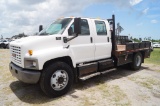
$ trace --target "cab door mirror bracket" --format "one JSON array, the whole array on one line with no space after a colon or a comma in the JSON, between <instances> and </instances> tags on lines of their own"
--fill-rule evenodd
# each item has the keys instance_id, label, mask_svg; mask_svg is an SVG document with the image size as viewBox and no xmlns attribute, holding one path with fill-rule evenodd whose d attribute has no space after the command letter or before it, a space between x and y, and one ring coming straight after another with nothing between
<instances>
[{"instance_id":1,"label":"cab door mirror bracket","mask_svg":"<svg viewBox=\"0 0 160 106\"><path fill-rule=\"evenodd\" d=\"M64 43L66 43L71 40L77 37L78 37L79 34L81 34L81 18L74 18L74 33L73 31L72 33L73 29L71 27L68 29L68 33L69 35L76 34L74 36L70 38L64 37L63 38Z\"/></svg>"}]
</instances>

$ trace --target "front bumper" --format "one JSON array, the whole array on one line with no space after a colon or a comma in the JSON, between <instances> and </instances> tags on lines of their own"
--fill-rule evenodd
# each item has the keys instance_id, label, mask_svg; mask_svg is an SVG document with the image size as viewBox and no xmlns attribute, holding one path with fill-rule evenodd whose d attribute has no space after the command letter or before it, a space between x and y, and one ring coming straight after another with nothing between
<instances>
[{"instance_id":1,"label":"front bumper","mask_svg":"<svg viewBox=\"0 0 160 106\"><path fill-rule=\"evenodd\" d=\"M10 71L12 74L14 76L21 81L25 83L27 83L34 84L38 82L41 74L40 72L27 70L20 67L16 65L11 62L9 66L10 70Z\"/></svg>"}]
</instances>

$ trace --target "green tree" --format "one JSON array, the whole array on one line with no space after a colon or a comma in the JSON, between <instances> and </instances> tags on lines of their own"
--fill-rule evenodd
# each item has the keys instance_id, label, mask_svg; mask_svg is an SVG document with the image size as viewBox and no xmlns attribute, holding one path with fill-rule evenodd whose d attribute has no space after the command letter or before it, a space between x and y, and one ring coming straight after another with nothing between
<instances>
[{"instance_id":1,"label":"green tree","mask_svg":"<svg viewBox=\"0 0 160 106\"><path fill-rule=\"evenodd\" d=\"M140 42L140 40L136 38L134 38L133 41L136 42Z\"/></svg>"}]
</instances>

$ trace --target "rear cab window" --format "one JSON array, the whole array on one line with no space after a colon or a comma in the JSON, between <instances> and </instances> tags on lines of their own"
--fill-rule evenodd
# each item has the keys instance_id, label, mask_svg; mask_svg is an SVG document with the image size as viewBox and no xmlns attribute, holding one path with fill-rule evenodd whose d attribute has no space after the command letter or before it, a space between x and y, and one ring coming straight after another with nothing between
<instances>
[{"instance_id":1,"label":"rear cab window","mask_svg":"<svg viewBox=\"0 0 160 106\"><path fill-rule=\"evenodd\" d=\"M104 21L99 21L95 20L96 32L98 36L107 36L107 32L106 25Z\"/></svg>"}]
</instances>

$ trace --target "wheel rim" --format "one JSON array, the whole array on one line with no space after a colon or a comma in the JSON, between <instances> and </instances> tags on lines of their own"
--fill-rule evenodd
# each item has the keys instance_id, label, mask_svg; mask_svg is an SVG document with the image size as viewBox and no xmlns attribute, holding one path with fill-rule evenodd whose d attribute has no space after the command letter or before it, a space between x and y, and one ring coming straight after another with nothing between
<instances>
[{"instance_id":1,"label":"wheel rim","mask_svg":"<svg viewBox=\"0 0 160 106\"><path fill-rule=\"evenodd\" d=\"M52 74L50 81L51 83L50 82L52 89L53 87L53 89L58 91L63 89L67 86L68 82L68 75L66 71L64 70L58 70Z\"/></svg>"},{"instance_id":2,"label":"wheel rim","mask_svg":"<svg viewBox=\"0 0 160 106\"><path fill-rule=\"evenodd\" d=\"M141 56L138 55L136 58L136 66L140 66L141 62Z\"/></svg>"}]
</instances>

